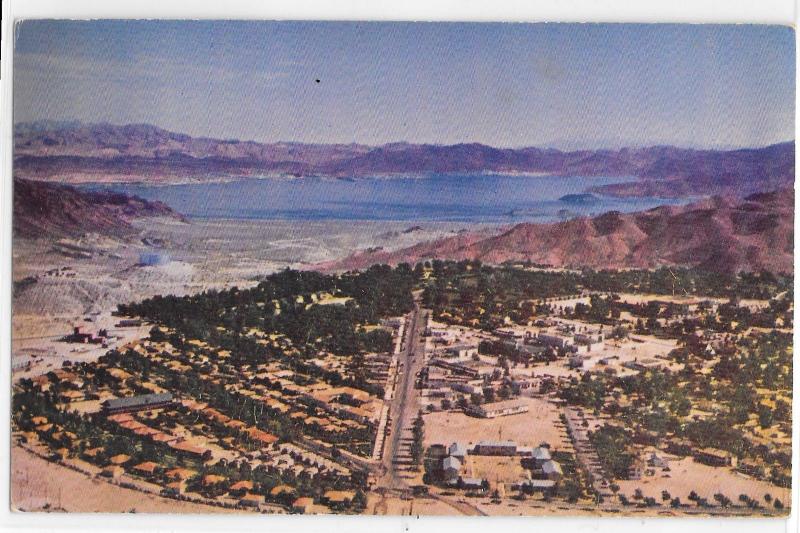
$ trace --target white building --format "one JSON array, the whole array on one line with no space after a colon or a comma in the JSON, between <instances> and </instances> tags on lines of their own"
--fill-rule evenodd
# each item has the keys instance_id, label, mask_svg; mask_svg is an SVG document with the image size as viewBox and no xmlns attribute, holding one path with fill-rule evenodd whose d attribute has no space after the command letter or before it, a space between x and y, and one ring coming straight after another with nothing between
<instances>
[{"instance_id":1,"label":"white building","mask_svg":"<svg viewBox=\"0 0 800 533\"><path fill-rule=\"evenodd\" d=\"M464 444L457 442L453 442L448 448L448 453L450 456L463 459L467 454L467 448Z\"/></svg>"},{"instance_id":2,"label":"white building","mask_svg":"<svg viewBox=\"0 0 800 533\"><path fill-rule=\"evenodd\" d=\"M555 481L559 480L563 475L563 471L560 464L553 460L547 460L542 465L542 471L548 479Z\"/></svg>"},{"instance_id":3,"label":"white building","mask_svg":"<svg viewBox=\"0 0 800 533\"><path fill-rule=\"evenodd\" d=\"M443 475L445 483L452 483L458 480L461 471L462 465L461 461L458 458L451 456L444 458L442 465Z\"/></svg>"},{"instance_id":4,"label":"white building","mask_svg":"<svg viewBox=\"0 0 800 533\"><path fill-rule=\"evenodd\" d=\"M476 406L471 406L467 408L467 413L476 416L483 418L493 418L518 414L528 412L529 408L528 404L519 400L507 400L503 401L488 403Z\"/></svg>"},{"instance_id":5,"label":"white building","mask_svg":"<svg viewBox=\"0 0 800 533\"><path fill-rule=\"evenodd\" d=\"M474 455L485 455L508 456L518 455L518 445L513 441L508 440L502 441L491 441L485 440L477 443L473 448L471 453Z\"/></svg>"},{"instance_id":6,"label":"white building","mask_svg":"<svg viewBox=\"0 0 800 533\"><path fill-rule=\"evenodd\" d=\"M538 333L537 339L541 344L558 348L565 348L569 347L573 345L573 339L569 337L561 335L556 334L542 333Z\"/></svg>"},{"instance_id":7,"label":"white building","mask_svg":"<svg viewBox=\"0 0 800 533\"><path fill-rule=\"evenodd\" d=\"M449 356L463 359L470 358L478 354L478 347L464 344L458 344L446 348L445 353Z\"/></svg>"}]
</instances>

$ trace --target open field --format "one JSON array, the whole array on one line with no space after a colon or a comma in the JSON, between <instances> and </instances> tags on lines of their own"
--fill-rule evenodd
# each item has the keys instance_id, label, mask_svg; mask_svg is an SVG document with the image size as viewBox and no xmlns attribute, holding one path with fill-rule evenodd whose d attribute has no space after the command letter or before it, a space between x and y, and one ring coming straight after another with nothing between
<instances>
[{"instance_id":1,"label":"open field","mask_svg":"<svg viewBox=\"0 0 800 533\"><path fill-rule=\"evenodd\" d=\"M423 498L403 499L399 497L388 495L384 497L376 493L370 493L367 502L365 514L378 515L447 515L458 514L458 511L446 503L442 501L431 498Z\"/></svg>"},{"instance_id":2,"label":"open field","mask_svg":"<svg viewBox=\"0 0 800 533\"><path fill-rule=\"evenodd\" d=\"M499 484L516 482L524 478L526 471L521 465L519 458L514 456L487 456L469 455L466 457L465 468L466 476L481 479L487 479L492 487L494 487Z\"/></svg>"},{"instance_id":3,"label":"open field","mask_svg":"<svg viewBox=\"0 0 800 533\"><path fill-rule=\"evenodd\" d=\"M117 486L49 462L18 446L13 446L11 450L11 501L13 509L20 511L62 510L68 512L127 512L132 511L150 513L202 513L237 512L219 507L168 499Z\"/></svg>"},{"instance_id":4,"label":"open field","mask_svg":"<svg viewBox=\"0 0 800 533\"><path fill-rule=\"evenodd\" d=\"M12 353L13 375L15 380L39 375L61 367L63 361L80 362L87 362L95 360L110 349L119 347L146 336L150 326L118 328L114 326L119 320L112 316L109 310L93 316L91 324L86 322L80 316L70 315L56 315L15 314ZM86 331L96 332L100 329L107 329L109 336L106 349L100 344L81 344L61 342L59 338L71 332L74 326L80 326Z\"/></svg>"},{"instance_id":5,"label":"open field","mask_svg":"<svg viewBox=\"0 0 800 533\"><path fill-rule=\"evenodd\" d=\"M474 418L461 412L450 411L425 414L425 446L437 443L448 444L457 441L466 444L486 440L508 439L524 446L534 446L547 441L555 450L563 450L571 446L560 424L558 408L547 401L535 398L520 398L529 405L530 410L525 413L491 419Z\"/></svg>"},{"instance_id":6,"label":"open field","mask_svg":"<svg viewBox=\"0 0 800 533\"><path fill-rule=\"evenodd\" d=\"M700 497L712 502L714 494L722 493L736 502L740 494L746 494L766 506L762 496L769 494L785 503L791 500L791 490L779 487L767 482L756 480L736 472L729 468L713 467L699 463L688 457L670 462L670 471L667 478L658 468L655 476L645 476L638 480L619 480L620 494L625 494L630 500L636 489L640 489L645 497L650 496L660 502L662 493L665 489L673 497L679 497L683 503L692 503L687 499L691 491L695 491Z\"/></svg>"}]
</instances>

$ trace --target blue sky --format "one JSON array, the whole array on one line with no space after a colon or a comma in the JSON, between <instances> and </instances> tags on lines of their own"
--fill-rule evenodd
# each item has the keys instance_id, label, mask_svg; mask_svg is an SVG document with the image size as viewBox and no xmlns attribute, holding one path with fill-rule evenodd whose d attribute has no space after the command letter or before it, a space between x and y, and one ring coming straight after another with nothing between
<instances>
[{"instance_id":1,"label":"blue sky","mask_svg":"<svg viewBox=\"0 0 800 533\"><path fill-rule=\"evenodd\" d=\"M499 146L609 147L662 144L705 147L758 146L794 138L795 47L793 29L774 26L446 23L358 23L182 21L45 21L22 21L16 28L14 80L14 122L45 119L119 123L148 123L192 135L273 141L385 143L395 141L440 143L479 142Z\"/></svg>"}]
</instances>

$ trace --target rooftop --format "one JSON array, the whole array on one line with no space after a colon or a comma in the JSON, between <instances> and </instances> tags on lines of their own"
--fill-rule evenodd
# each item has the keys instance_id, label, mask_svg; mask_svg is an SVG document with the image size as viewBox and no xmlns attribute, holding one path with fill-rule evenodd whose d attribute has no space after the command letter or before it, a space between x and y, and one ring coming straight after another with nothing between
<instances>
[{"instance_id":1,"label":"rooftop","mask_svg":"<svg viewBox=\"0 0 800 533\"><path fill-rule=\"evenodd\" d=\"M482 440L477 443L477 446L505 447L515 447L517 446L515 442L510 440L498 441L500 440Z\"/></svg>"},{"instance_id":2,"label":"rooftop","mask_svg":"<svg viewBox=\"0 0 800 533\"><path fill-rule=\"evenodd\" d=\"M442 465L443 469L453 469L460 470L462 465L460 460L453 456L449 456L444 459Z\"/></svg>"},{"instance_id":3,"label":"rooftop","mask_svg":"<svg viewBox=\"0 0 800 533\"><path fill-rule=\"evenodd\" d=\"M455 442L448 447L448 451L450 455L456 455L465 456L467 453L467 447L463 443Z\"/></svg>"},{"instance_id":4,"label":"rooftop","mask_svg":"<svg viewBox=\"0 0 800 533\"><path fill-rule=\"evenodd\" d=\"M535 459L542 460L546 461L551 459L550 449L540 446L533 449L532 455Z\"/></svg>"},{"instance_id":5,"label":"rooftop","mask_svg":"<svg viewBox=\"0 0 800 533\"><path fill-rule=\"evenodd\" d=\"M131 457L127 455L123 454L120 454L110 458L110 462L115 465L120 465L125 463L131 460Z\"/></svg>"},{"instance_id":6,"label":"rooftop","mask_svg":"<svg viewBox=\"0 0 800 533\"><path fill-rule=\"evenodd\" d=\"M143 395L105 400L104 405L106 408L111 410L160 404L161 403L172 401L173 397L171 393L155 393Z\"/></svg>"},{"instance_id":7,"label":"rooftop","mask_svg":"<svg viewBox=\"0 0 800 533\"><path fill-rule=\"evenodd\" d=\"M516 408L521 407L527 407L527 405L524 401L513 399L495 402L482 404L481 406L485 411L500 410Z\"/></svg>"},{"instance_id":8,"label":"rooftop","mask_svg":"<svg viewBox=\"0 0 800 533\"><path fill-rule=\"evenodd\" d=\"M549 460L542 464L542 469L546 474L555 473L562 474L563 472L561 466L557 461Z\"/></svg>"},{"instance_id":9,"label":"rooftop","mask_svg":"<svg viewBox=\"0 0 800 533\"><path fill-rule=\"evenodd\" d=\"M352 491L329 490L324 493L324 497L328 500L332 502L343 502L352 500L356 494Z\"/></svg>"}]
</instances>

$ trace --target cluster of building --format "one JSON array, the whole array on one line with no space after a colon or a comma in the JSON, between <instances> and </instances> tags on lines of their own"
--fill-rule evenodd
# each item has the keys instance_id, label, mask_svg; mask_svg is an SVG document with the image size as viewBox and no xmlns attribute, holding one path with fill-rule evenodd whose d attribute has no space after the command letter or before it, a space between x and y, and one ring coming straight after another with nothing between
<instances>
[{"instance_id":1,"label":"cluster of building","mask_svg":"<svg viewBox=\"0 0 800 533\"><path fill-rule=\"evenodd\" d=\"M61 408L87 413L111 423L98 428L98 435L110 432L168 448L163 462L150 456L148 461L111 453L101 446L82 444L50 420L39 420L27 437L57 445L58 460L84 460L102 467L103 475L116 480L130 475L160 486L168 493L182 496L190 485L207 488L213 498L233 499L235 505L260 506L266 494L256 494L236 480L185 476L199 465L236 464L278 475L283 479L321 483L325 486L350 487L360 484L352 468L362 468L358 455L362 449L348 449L349 442L363 442L363 448L371 449L370 437L384 408L384 399L354 386L332 385L320 378L331 368L338 368L339 358L321 352L313 363L320 371L301 372L280 358L253 365L233 365L230 353L198 340L189 340L178 350L165 340L141 340L123 347L147 360L147 371L132 370L107 355L92 363L66 366L33 379L34 391L57 390ZM260 418L267 420L278 417L304 436L293 444L284 443L275 435L250 422L233 418L229 414L192 396L192 391L167 390L170 376L188 376L216 389L254 402ZM353 491L333 491L321 502L305 501L301 496L292 508L295 512L318 512L319 505L346 506L352 501ZM374 370L376 383L385 375L391 358L382 354L370 354L365 358ZM254 335L259 343L280 347L284 353L295 353L285 336L273 335ZM176 461L196 466L179 471L168 466ZM167 339L169 331L162 329L161 339ZM75 336L84 334L76 329Z\"/></svg>"},{"instance_id":2,"label":"cluster of building","mask_svg":"<svg viewBox=\"0 0 800 533\"><path fill-rule=\"evenodd\" d=\"M277 360L247 368L238 368L226 363L230 354L223 350L217 351L212 355L208 346L199 341L190 341L191 349L178 352L172 349L167 343L147 341L136 344L133 349L156 363L181 372L193 371L201 380L218 385L263 404L266 408L288 417L306 428L320 433L341 434L351 430L366 429L377 422L383 404L382 399L354 387L334 386L306 374L301 374ZM264 342L281 342L286 339L276 337Z\"/></svg>"},{"instance_id":3,"label":"cluster of building","mask_svg":"<svg viewBox=\"0 0 800 533\"><path fill-rule=\"evenodd\" d=\"M516 395L532 395L539 391L538 378L506 375L498 377L499 368L486 372L485 357L479 357L478 338L490 339L490 335L463 328L438 327L429 329L428 334L439 346L434 349L435 355L423 370L420 377L424 396L431 399L455 401L460 396L471 398L477 396L482 398L486 389L490 388L499 393L501 389L505 387ZM500 402L490 402L484 405L472 405L467 412L471 415L486 418L522 413L528 411L526 403L508 400ZM463 342L462 335L466 335L471 342ZM529 345L525 345L530 348L542 348ZM505 340L513 344L517 341Z\"/></svg>"},{"instance_id":4,"label":"cluster of building","mask_svg":"<svg viewBox=\"0 0 800 533\"><path fill-rule=\"evenodd\" d=\"M494 334L518 350L527 351L532 355L540 353L539 348L547 348L560 349L570 353L579 354L585 354L602 347L606 338L601 327L582 326L579 331L575 326L550 320L540 320L536 322L539 327L535 330L527 329L523 332L510 328L500 328L495 330Z\"/></svg>"},{"instance_id":5,"label":"cluster of building","mask_svg":"<svg viewBox=\"0 0 800 533\"><path fill-rule=\"evenodd\" d=\"M108 331L102 328L96 335L90 332L84 332L80 326L75 326L72 333L61 338L62 342L87 344L106 344L108 337Z\"/></svg>"},{"instance_id":6,"label":"cluster of building","mask_svg":"<svg viewBox=\"0 0 800 533\"><path fill-rule=\"evenodd\" d=\"M112 415L120 413L127 413L145 410L168 408L173 404L173 394L168 393L154 393L129 397L109 399L101 403L102 410L107 415Z\"/></svg>"},{"instance_id":7,"label":"cluster of building","mask_svg":"<svg viewBox=\"0 0 800 533\"><path fill-rule=\"evenodd\" d=\"M115 434L127 435L138 440L168 447L173 458L161 457L142 460L123 453L115 453L102 446L92 446L46 417L38 416L31 420L33 430L21 433L28 442L40 441L59 446L53 452L54 459L61 461L83 461L100 466L99 474L119 482L130 482L136 478L161 486L165 495L201 498L200 494L189 493L190 484L211 491L211 496L224 504L258 507L265 503L265 494L254 494L252 481L233 481L222 475L209 474L200 479L197 467L170 467L175 458L188 464L212 466L221 460L238 465L248 464L250 470L260 468L288 479L316 481L334 484L351 481L354 475L350 469L330 459L295 444L279 443L278 437L240 420L232 418L202 402L175 399L171 393L154 393L106 400L97 414L116 427ZM309 502L300 501L299 509L291 508L296 512L321 512L326 503L315 504L312 498ZM353 499L351 493L343 495L331 494L329 506L346 505ZM70 378L69 373L60 372L63 378Z\"/></svg>"},{"instance_id":8,"label":"cluster of building","mask_svg":"<svg viewBox=\"0 0 800 533\"><path fill-rule=\"evenodd\" d=\"M458 442L454 442L448 446L434 445L429 448L428 453L430 460L435 462L439 469L433 468L434 477L446 486L467 489L477 489L486 488L488 480L474 478L467 475L469 456L492 456L519 457L521 465L526 469L526 477L514 485L519 488L525 485L540 490L554 488L563 477L563 470L560 463L553 459L549 447L545 444L535 447L521 446L511 440L493 441L484 440L468 446Z\"/></svg>"}]
</instances>

